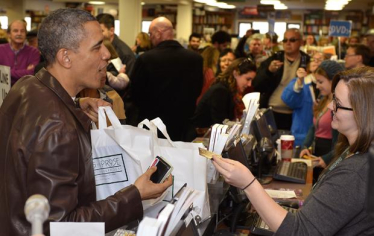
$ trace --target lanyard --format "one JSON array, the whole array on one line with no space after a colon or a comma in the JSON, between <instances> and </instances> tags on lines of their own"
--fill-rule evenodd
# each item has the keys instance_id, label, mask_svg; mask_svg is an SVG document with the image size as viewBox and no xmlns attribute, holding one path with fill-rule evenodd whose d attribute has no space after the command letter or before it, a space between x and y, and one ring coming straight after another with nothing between
<instances>
[{"instance_id":1,"label":"lanyard","mask_svg":"<svg viewBox=\"0 0 374 236\"><path fill-rule=\"evenodd\" d=\"M327 175L329 173L334 169L335 169L338 164L339 164L345 159L349 156L349 146L340 156L336 161L327 167L327 169L323 175L319 177L317 182L313 185L312 189L314 190L322 181ZM354 153L356 154L360 153L358 152Z\"/></svg>"}]
</instances>

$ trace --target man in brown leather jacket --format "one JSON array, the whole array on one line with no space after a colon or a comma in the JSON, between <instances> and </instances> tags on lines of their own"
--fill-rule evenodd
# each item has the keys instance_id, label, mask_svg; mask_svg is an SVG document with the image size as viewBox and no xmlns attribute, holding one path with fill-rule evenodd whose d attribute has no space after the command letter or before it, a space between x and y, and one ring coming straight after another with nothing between
<instances>
[{"instance_id":1,"label":"man in brown leather jacket","mask_svg":"<svg viewBox=\"0 0 374 236\"><path fill-rule=\"evenodd\" d=\"M171 176L163 184L155 184L150 181L150 176L156 169L151 167L146 173L139 177L133 185L120 191L104 200L96 201L95 182L91 156L90 129L91 120L97 118L97 106L107 103L88 99L78 101L80 108L73 101L76 94L85 88L98 89L101 77L106 76L106 67L110 54L102 43L103 35L99 24L94 17L84 11L76 9L60 9L45 18L38 33L39 47L48 64L34 76L25 76L16 83L5 99L0 110L0 235L31 235L31 226L24 216L23 210L26 199L34 194L43 194L49 201L51 209L48 221L44 225L44 234L49 235L49 221L105 222L106 231L110 231L135 220L140 220L143 215L142 200L160 196L172 183Z\"/></svg>"}]
</instances>

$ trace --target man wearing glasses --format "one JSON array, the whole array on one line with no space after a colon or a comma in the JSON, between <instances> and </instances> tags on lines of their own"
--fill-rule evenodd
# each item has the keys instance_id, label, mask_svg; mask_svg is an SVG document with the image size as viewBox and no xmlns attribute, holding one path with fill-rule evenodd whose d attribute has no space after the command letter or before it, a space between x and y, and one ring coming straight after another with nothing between
<instances>
[{"instance_id":1,"label":"man wearing glasses","mask_svg":"<svg viewBox=\"0 0 374 236\"><path fill-rule=\"evenodd\" d=\"M253 84L255 91L261 92L260 103L260 108L273 107L274 115L278 129L286 130L290 130L292 122L292 110L282 101L281 96L284 89L293 78L295 78L297 69L300 67L306 68L306 67L310 60L310 56L299 50L302 43L302 35L298 29L289 29L284 33L283 46L284 50L278 52L261 63L256 76L253 82Z\"/></svg>"},{"instance_id":2,"label":"man wearing glasses","mask_svg":"<svg viewBox=\"0 0 374 236\"><path fill-rule=\"evenodd\" d=\"M370 61L370 49L366 46L362 44L354 44L350 45L349 46L346 52L344 60L345 60L345 67L347 70L350 69L368 66Z\"/></svg>"}]
</instances>

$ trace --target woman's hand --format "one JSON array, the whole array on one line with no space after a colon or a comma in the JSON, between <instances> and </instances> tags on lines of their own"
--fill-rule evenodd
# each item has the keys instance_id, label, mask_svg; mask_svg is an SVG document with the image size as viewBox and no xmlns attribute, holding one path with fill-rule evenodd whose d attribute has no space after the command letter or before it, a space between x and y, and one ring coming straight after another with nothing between
<instances>
[{"instance_id":1,"label":"woman's hand","mask_svg":"<svg viewBox=\"0 0 374 236\"><path fill-rule=\"evenodd\" d=\"M126 65L122 65L124 66L119 70L119 73L123 73L126 74Z\"/></svg>"},{"instance_id":2,"label":"woman's hand","mask_svg":"<svg viewBox=\"0 0 374 236\"><path fill-rule=\"evenodd\" d=\"M304 79L307 75L307 73L305 69L300 67L299 69L298 67L296 74L298 78L297 82L300 87L303 83Z\"/></svg>"},{"instance_id":3,"label":"woman's hand","mask_svg":"<svg viewBox=\"0 0 374 236\"><path fill-rule=\"evenodd\" d=\"M304 156L304 155L311 156L311 154L308 149L304 149L300 152L299 156L300 158Z\"/></svg>"},{"instance_id":4,"label":"woman's hand","mask_svg":"<svg viewBox=\"0 0 374 236\"><path fill-rule=\"evenodd\" d=\"M224 178L226 182L232 185L241 189L248 185L248 181L252 180L254 177L247 167L236 161L229 159L225 159L220 156L214 155L212 161L213 159L213 164L217 170L218 171L219 171Z\"/></svg>"},{"instance_id":5,"label":"woman's hand","mask_svg":"<svg viewBox=\"0 0 374 236\"><path fill-rule=\"evenodd\" d=\"M327 165L326 164L322 158L323 157L318 157L318 162L317 167L327 168L326 167Z\"/></svg>"}]
</instances>

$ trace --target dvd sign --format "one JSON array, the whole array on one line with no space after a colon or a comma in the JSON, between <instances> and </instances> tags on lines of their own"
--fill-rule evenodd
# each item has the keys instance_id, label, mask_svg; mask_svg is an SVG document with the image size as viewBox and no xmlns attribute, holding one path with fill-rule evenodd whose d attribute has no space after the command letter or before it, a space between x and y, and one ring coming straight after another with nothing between
<instances>
[{"instance_id":1,"label":"dvd sign","mask_svg":"<svg viewBox=\"0 0 374 236\"><path fill-rule=\"evenodd\" d=\"M329 36L344 37L349 37L351 33L352 26L352 22L350 21L330 21L329 32Z\"/></svg>"}]
</instances>

